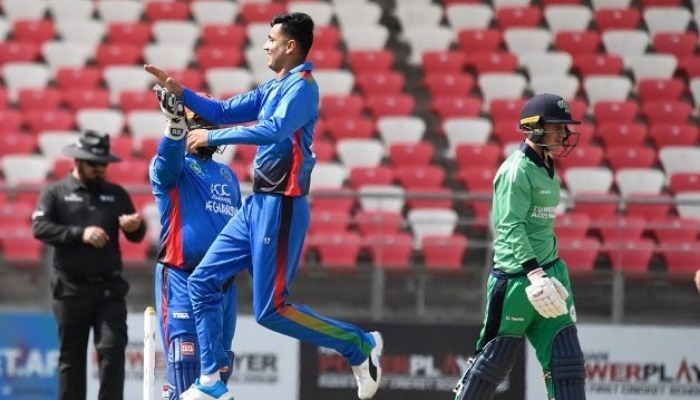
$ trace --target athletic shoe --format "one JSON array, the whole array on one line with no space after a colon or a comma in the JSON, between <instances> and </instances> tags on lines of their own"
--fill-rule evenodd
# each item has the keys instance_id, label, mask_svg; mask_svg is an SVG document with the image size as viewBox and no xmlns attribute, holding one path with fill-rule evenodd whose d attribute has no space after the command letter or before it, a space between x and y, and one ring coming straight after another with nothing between
<instances>
[{"instance_id":1,"label":"athletic shoe","mask_svg":"<svg viewBox=\"0 0 700 400\"><path fill-rule=\"evenodd\" d=\"M358 385L358 395L359 399L369 399L374 396L379 386L381 378L381 367L380 362L383 349L383 340L380 332L371 332L370 334L373 338L375 343L368 358L361 364L357 366L353 366L352 369Z\"/></svg>"},{"instance_id":2,"label":"athletic shoe","mask_svg":"<svg viewBox=\"0 0 700 400\"><path fill-rule=\"evenodd\" d=\"M200 384L199 378L197 378L194 384L185 392L181 396L181 400L234 400L233 395L229 393L225 384L221 381L217 381L215 385L211 386L207 386Z\"/></svg>"}]
</instances>

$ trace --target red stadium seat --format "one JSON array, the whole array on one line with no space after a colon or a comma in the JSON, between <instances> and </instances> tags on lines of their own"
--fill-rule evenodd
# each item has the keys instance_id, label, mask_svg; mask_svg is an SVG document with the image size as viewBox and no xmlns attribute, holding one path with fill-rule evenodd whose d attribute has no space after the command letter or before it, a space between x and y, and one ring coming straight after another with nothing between
<instances>
[{"instance_id":1,"label":"red stadium seat","mask_svg":"<svg viewBox=\"0 0 700 400\"><path fill-rule=\"evenodd\" d=\"M593 75L620 75L624 67L624 62L621 56L606 54L578 54L573 57L573 62L572 69L583 78Z\"/></svg>"},{"instance_id":2,"label":"red stadium seat","mask_svg":"<svg viewBox=\"0 0 700 400\"><path fill-rule=\"evenodd\" d=\"M643 103L647 101L675 101L679 100L685 88L685 83L680 79L674 78L670 79L652 78L645 78L647 79L642 79L637 82L637 93L641 102Z\"/></svg>"},{"instance_id":3,"label":"red stadium seat","mask_svg":"<svg viewBox=\"0 0 700 400\"><path fill-rule=\"evenodd\" d=\"M659 243L663 243L665 241L695 241L697 237L700 226L700 221L693 219L689 219L677 217L666 216L653 219L649 223L648 228Z\"/></svg>"},{"instance_id":4,"label":"red stadium seat","mask_svg":"<svg viewBox=\"0 0 700 400\"><path fill-rule=\"evenodd\" d=\"M513 7L507 6L505 7L501 7L496 10L495 17L496 24L502 29L521 27L535 27L540 25L542 21L542 13L541 8L536 6L520 7Z\"/></svg>"},{"instance_id":5,"label":"red stadium seat","mask_svg":"<svg viewBox=\"0 0 700 400\"><path fill-rule=\"evenodd\" d=\"M106 171L106 179L110 181L125 185L130 184L144 184L148 182L148 177L149 161L142 159L132 159L130 160L123 160L118 163L114 163L109 166Z\"/></svg>"},{"instance_id":6,"label":"red stadium seat","mask_svg":"<svg viewBox=\"0 0 700 400\"><path fill-rule=\"evenodd\" d=\"M203 71L197 68L187 68L185 69L168 69L167 71L170 75L172 77L184 86L196 91L201 91L204 85L204 80L205 80Z\"/></svg>"},{"instance_id":7,"label":"red stadium seat","mask_svg":"<svg viewBox=\"0 0 700 400\"><path fill-rule=\"evenodd\" d=\"M699 243L695 240L685 240L673 241L667 240L660 243L657 250L660 255L665 261L666 269L669 274L680 274L689 276L693 276L698 269L698 265L700 265L700 248Z\"/></svg>"},{"instance_id":8,"label":"red stadium seat","mask_svg":"<svg viewBox=\"0 0 700 400\"><path fill-rule=\"evenodd\" d=\"M406 233L391 234L379 234L369 235L364 237L364 243L370 254L371 259L376 266L391 272L396 272L409 271L411 264L411 259L413 251L413 239L411 235Z\"/></svg>"},{"instance_id":9,"label":"red stadium seat","mask_svg":"<svg viewBox=\"0 0 700 400\"><path fill-rule=\"evenodd\" d=\"M7 133L3 133L0 137L0 158L8 154L29 154L34 152L37 148L37 138L33 135L13 133L15 131L10 131Z\"/></svg>"},{"instance_id":10,"label":"red stadium seat","mask_svg":"<svg viewBox=\"0 0 700 400\"><path fill-rule=\"evenodd\" d=\"M15 40L31 42L40 45L54 38L55 34L55 29L53 20L49 19L34 20L30 19L23 19L19 20L15 20L12 25L12 34Z\"/></svg>"},{"instance_id":11,"label":"red stadium seat","mask_svg":"<svg viewBox=\"0 0 700 400\"><path fill-rule=\"evenodd\" d=\"M605 148L605 158L613 171L617 171L623 168L651 168L657 160L656 152L653 148L647 147L632 147L625 145L619 145L611 144Z\"/></svg>"},{"instance_id":12,"label":"red stadium seat","mask_svg":"<svg viewBox=\"0 0 700 400\"><path fill-rule=\"evenodd\" d=\"M0 238L0 246L4 260L10 267L23 269L25 268L40 269L41 265L40 259L43 246L42 242L36 239L32 236L31 229L27 229L23 230L15 229L13 235Z\"/></svg>"},{"instance_id":13,"label":"red stadium seat","mask_svg":"<svg viewBox=\"0 0 700 400\"><path fill-rule=\"evenodd\" d=\"M354 221L355 224L363 236L382 234L398 234L402 229L404 220L402 214L398 212L365 210L360 210L355 214Z\"/></svg>"},{"instance_id":14,"label":"red stadium seat","mask_svg":"<svg viewBox=\"0 0 700 400\"><path fill-rule=\"evenodd\" d=\"M133 137L127 135L119 134L120 135L115 135L110 138L110 148L114 153L118 155L124 160L129 160L133 158L134 148L134 143Z\"/></svg>"},{"instance_id":15,"label":"red stadium seat","mask_svg":"<svg viewBox=\"0 0 700 400\"><path fill-rule=\"evenodd\" d=\"M23 113L24 122L33 134L37 134L42 131L49 130L70 130L75 128L75 119L73 113L69 111L57 109L58 110L33 110Z\"/></svg>"},{"instance_id":16,"label":"red stadium seat","mask_svg":"<svg viewBox=\"0 0 700 400\"><path fill-rule=\"evenodd\" d=\"M39 89L31 88L27 88L18 90L18 107L24 112L31 110L43 109L50 110L54 110L59 108L63 100L61 92L57 89L53 88L43 88Z\"/></svg>"},{"instance_id":17,"label":"red stadium seat","mask_svg":"<svg viewBox=\"0 0 700 400\"><path fill-rule=\"evenodd\" d=\"M100 69L95 67L71 68L66 67L57 69L55 80L57 86L62 90L85 88L96 88L99 84L102 78L102 73Z\"/></svg>"},{"instance_id":18,"label":"red stadium seat","mask_svg":"<svg viewBox=\"0 0 700 400\"><path fill-rule=\"evenodd\" d=\"M394 170L387 166L379 166L377 167L355 167L350 170L349 179L350 184L353 188L357 189L364 185L387 185L392 184L395 178Z\"/></svg>"},{"instance_id":19,"label":"red stadium seat","mask_svg":"<svg viewBox=\"0 0 700 400\"><path fill-rule=\"evenodd\" d=\"M387 72L374 71L355 75L355 85L365 96L384 95L396 95L401 93L405 84L405 78L403 73L394 71L385 71Z\"/></svg>"},{"instance_id":20,"label":"red stadium seat","mask_svg":"<svg viewBox=\"0 0 700 400\"><path fill-rule=\"evenodd\" d=\"M190 6L188 2L165 1L151 1L146 3L143 16L144 16L146 21L151 22L163 20L186 20L189 18L190 10Z\"/></svg>"},{"instance_id":21,"label":"red stadium seat","mask_svg":"<svg viewBox=\"0 0 700 400\"><path fill-rule=\"evenodd\" d=\"M681 59L683 57L693 55L698 41L698 34L694 32L659 32L652 36L651 45L655 53L666 53L674 55L677 59Z\"/></svg>"},{"instance_id":22,"label":"red stadium seat","mask_svg":"<svg viewBox=\"0 0 700 400\"><path fill-rule=\"evenodd\" d=\"M340 31L336 25L328 25L324 26L314 26L314 39L313 48L338 48L340 41Z\"/></svg>"},{"instance_id":23,"label":"red stadium seat","mask_svg":"<svg viewBox=\"0 0 700 400\"><path fill-rule=\"evenodd\" d=\"M649 124L666 123L685 123L689 118L692 111L691 105L685 102L679 101L647 101L642 107L642 112L646 117Z\"/></svg>"},{"instance_id":24,"label":"red stadium seat","mask_svg":"<svg viewBox=\"0 0 700 400\"><path fill-rule=\"evenodd\" d=\"M557 216L555 220L555 232L556 236L559 241L581 239L587 236L591 223L591 215L580 213L570 212Z\"/></svg>"},{"instance_id":25,"label":"red stadium seat","mask_svg":"<svg viewBox=\"0 0 700 400\"><path fill-rule=\"evenodd\" d=\"M327 95L321 97L320 106L320 113L324 118L347 117L357 118L361 116L365 107L363 98L357 94L352 94L348 95Z\"/></svg>"},{"instance_id":26,"label":"red stadium seat","mask_svg":"<svg viewBox=\"0 0 700 400\"><path fill-rule=\"evenodd\" d=\"M159 110L160 108L154 96L153 91L149 90L142 91L123 91L119 93L119 107L125 114L135 110Z\"/></svg>"},{"instance_id":27,"label":"red stadium seat","mask_svg":"<svg viewBox=\"0 0 700 400\"><path fill-rule=\"evenodd\" d=\"M425 75L423 79L423 84L426 88L431 96L431 97L448 96L465 96L469 94L474 86L475 82L474 78L472 75L465 73L433 73Z\"/></svg>"},{"instance_id":28,"label":"red stadium seat","mask_svg":"<svg viewBox=\"0 0 700 400\"><path fill-rule=\"evenodd\" d=\"M573 212L597 216L606 216L611 218L618 214L619 196L611 193L603 194L595 193L597 194L582 193L574 198Z\"/></svg>"},{"instance_id":29,"label":"red stadium seat","mask_svg":"<svg viewBox=\"0 0 700 400\"><path fill-rule=\"evenodd\" d=\"M674 194L685 192L689 192L700 191L700 173L692 172L675 172L670 175L669 180L669 190Z\"/></svg>"},{"instance_id":30,"label":"red stadium seat","mask_svg":"<svg viewBox=\"0 0 700 400\"><path fill-rule=\"evenodd\" d=\"M598 124L611 123L626 123L634 121L638 113L638 104L634 101L610 101L602 100L595 103L593 107L593 116Z\"/></svg>"},{"instance_id":31,"label":"red stadium seat","mask_svg":"<svg viewBox=\"0 0 700 400\"><path fill-rule=\"evenodd\" d=\"M335 144L329 140L315 139L313 146L313 152L316 158L316 162L330 162L334 160L336 156Z\"/></svg>"},{"instance_id":32,"label":"red stadium seat","mask_svg":"<svg viewBox=\"0 0 700 400\"><path fill-rule=\"evenodd\" d=\"M206 24L201 27L200 38L203 45L212 45L219 46L224 45L239 49L243 48L247 39L247 33L244 26L237 24Z\"/></svg>"},{"instance_id":33,"label":"red stadium seat","mask_svg":"<svg viewBox=\"0 0 700 400\"><path fill-rule=\"evenodd\" d=\"M603 149L599 147L590 145L588 146L583 146L579 145L572 150L567 157L560 157L555 160L555 163L559 169L561 175L568 169L566 168L575 167L596 167L601 165L604 155Z\"/></svg>"},{"instance_id":34,"label":"red stadium seat","mask_svg":"<svg viewBox=\"0 0 700 400\"><path fill-rule=\"evenodd\" d=\"M146 269L151 267L149 256L150 242L144 239L140 242L136 243L128 241L123 235L120 235L119 242L121 253L121 257L124 264L124 268L128 269L145 271Z\"/></svg>"},{"instance_id":35,"label":"red stadium seat","mask_svg":"<svg viewBox=\"0 0 700 400\"><path fill-rule=\"evenodd\" d=\"M493 180L495 176L496 168L494 167L477 166L471 166L459 169L457 173L456 179L467 191L477 191L482 192L491 190L493 186Z\"/></svg>"},{"instance_id":36,"label":"red stadium seat","mask_svg":"<svg viewBox=\"0 0 700 400\"><path fill-rule=\"evenodd\" d=\"M643 218L636 216L618 216L611 218L608 216L596 216L591 223L591 228L599 233L603 241L607 243L612 241L627 240L637 240L641 238L647 224Z\"/></svg>"},{"instance_id":37,"label":"red stadium seat","mask_svg":"<svg viewBox=\"0 0 700 400\"><path fill-rule=\"evenodd\" d=\"M72 89L68 88L63 90L63 99L68 108L73 112L86 108L110 108L111 103L109 91L105 89L96 87L94 88L76 88ZM151 93L151 101L156 103L153 99L153 95Z\"/></svg>"},{"instance_id":38,"label":"red stadium seat","mask_svg":"<svg viewBox=\"0 0 700 400\"><path fill-rule=\"evenodd\" d=\"M391 71L395 59L393 51L385 50L350 50L347 55L348 63L350 68L356 75L358 74L377 71Z\"/></svg>"},{"instance_id":39,"label":"red stadium seat","mask_svg":"<svg viewBox=\"0 0 700 400\"><path fill-rule=\"evenodd\" d=\"M358 117L353 118L338 117L334 118L329 118L326 120L327 124L327 134L335 141L348 138L357 138L364 139L373 137L375 133L375 125L374 121L368 118Z\"/></svg>"},{"instance_id":40,"label":"red stadium seat","mask_svg":"<svg viewBox=\"0 0 700 400\"><path fill-rule=\"evenodd\" d=\"M453 96L440 96L432 99L429 106L430 110L442 120L453 117L476 117L481 113L482 107L482 102L480 98L475 97Z\"/></svg>"},{"instance_id":41,"label":"red stadium seat","mask_svg":"<svg viewBox=\"0 0 700 400\"><path fill-rule=\"evenodd\" d=\"M311 214L311 220L309 230L309 235L323 235L342 234L347 233L350 225L351 219L349 214L340 210L318 210Z\"/></svg>"},{"instance_id":42,"label":"red stadium seat","mask_svg":"<svg viewBox=\"0 0 700 400\"><path fill-rule=\"evenodd\" d=\"M243 3L240 7L239 14L242 20L245 24L261 22L264 23L268 23L278 14L286 13L286 8L282 3Z\"/></svg>"},{"instance_id":43,"label":"red stadium seat","mask_svg":"<svg viewBox=\"0 0 700 400\"><path fill-rule=\"evenodd\" d=\"M634 195L627 196L624 213L627 216L637 216L649 221L669 215L673 201L670 195L661 193L663 194L651 195Z\"/></svg>"},{"instance_id":44,"label":"red stadium seat","mask_svg":"<svg viewBox=\"0 0 700 400\"><path fill-rule=\"evenodd\" d=\"M498 29L462 29L457 34L457 39L458 47L461 51L464 57L473 60L472 56L476 53L492 53L501 49L503 42L503 38L502 31ZM466 60L462 60L462 66L463 67Z\"/></svg>"},{"instance_id":45,"label":"red stadium seat","mask_svg":"<svg viewBox=\"0 0 700 400\"><path fill-rule=\"evenodd\" d=\"M558 241L557 247L559 256L566 263L569 274L586 274L594 271L596 260L601 248L600 242L596 238L582 237L580 238L564 238Z\"/></svg>"},{"instance_id":46,"label":"red stadium seat","mask_svg":"<svg viewBox=\"0 0 700 400\"><path fill-rule=\"evenodd\" d=\"M518 57L514 54L503 51L488 53L479 53L474 55L473 65L476 72L479 74L487 72L515 72L519 65Z\"/></svg>"},{"instance_id":47,"label":"red stadium seat","mask_svg":"<svg viewBox=\"0 0 700 400\"><path fill-rule=\"evenodd\" d=\"M554 40L554 48L560 51L564 51L574 56L585 54L595 54L601 46L601 36L595 31L589 30L591 31L559 31L555 33Z\"/></svg>"},{"instance_id":48,"label":"red stadium seat","mask_svg":"<svg viewBox=\"0 0 700 400\"><path fill-rule=\"evenodd\" d=\"M643 10L649 7L677 7L681 6L681 0L640 0L641 6Z\"/></svg>"},{"instance_id":49,"label":"red stadium seat","mask_svg":"<svg viewBox=\"0 0 700 400\"><path fill-rule=\"evenodd\" d=\"M656 250L656 245L652 240L643 238L636 240L624 240L604 242L604 249L609 259L614 270L620 270L627 274L647 274L650 262L653 255Z\"/></svg>"},{"instance_id":50,"label":"red stadium seat","mask_svg":"<svg viewBox=\"0 0 700 400\"><path fill-rule=\"evenodd\" d=\"M22 114L18 110L12 109L0 109L0 126L2 126L4 131L11 132L19 132L21 128L23 121Z\"/></svg>"},{"instance_id":51,"label":"red stadium seat","mask_svg":"<svg viewBox=\"0 0 700 400\"><path fill-rule=\"evenodd\" d=\"M455 160L459 169L461 170L471 166L492 167L497 165L502 160L502 148L495 144L473 144L465 143L457 146L455 150Z\"/></svg>"},{"instance_id":52,"label":"red stadium seat","mask_svg":"<svg viewBox=\"0 0 700 400\"><path fill-rule=\"evenodd\" d=\"M442 187L445 177L445 170L441 167L433 165L427 165L423 166L405 166L396 168L394 173L399 184L407 190L426 189L438 188Z\"/></svg>"},{"instance_id":53,"label":"red stadium seat","mask_svg":"<svg viewBox=\"0 0 700 400\"><path fill-rule=\"evenodd\" d=\"M316 49L312 48L307 57L307 61L313 62L315 68L324 69L338 69L343 65L344 59L344 54L340 49L326 48L322 48ZM230 45L224 45L221 47L230 47Z\"/></svg>"},{"instance_id":54,"label":"red stadium seat","mask_svg":"<svg viewBox=\"0 0 700 400\"><path fill-rule=\"evenodd\" d=\"M462 73L465 66L466 55L459 51L425 51L422 55L422 66L424 75L439 74L449 74Z\"/></svg>"},{"instance_id":55,"label":"red stadium seat","mask_svg":"<svg viewBox=\"0 0 700 400\"><path fill-rule=\"evenodd\" d=\"M693 55L689 55L679 59L677 70L685 74L689 80L700 76L700 56Z\"/></svg>"},{"instance_id":56,"label":"red stadium seat","mask_svg":"<svg viewBox=\"0 0 700 400\"><path fill-rule=\"evenodd\" d=\"M144 22L133 22L119 21L109 23L107 30L106 42L112 44L125 44L140 47L145 46L151 39L151 25Z\"/></svg>"},{"instance_id":57,"label":"red stadium seat","mask_svg":"<svg viewBox=\"0 0 700 400\"><path fill-rule=\"evenodd\" d=\"M505 120L517 120L521 110L527 100L525 99L494 99L489 104L489 116L494 123ZM519 123L515 123L516 128Z\"/></svg>"},{"instance_id":58,"label":"red stadium seat","mask_svg":"<svg viewBox=\"0 0 700 400\"><path fill-rule=\"evenodd\" d=\"M642 147L648 136L648 129L646 124L634 122L606 122L608 123L603 123L598 126L597 136L598 136L606 148L610 146L627 146Z\"/></svg>"},{"instance_id":59,"label":"red stadium seat","mask_svg":"<svg viewBox=\"0 0 700 400\"><path fill-rule=\"evenodd\" d=\"M374 94L366 97L366 107L370 113L375 119L386 116L404 116L411 115L415 109L415 100L412 95L404 94Z\"/></svg>"},{"instance_id":60,"label":"red stadium seat","mask_svg":"<svg viewBox=\"0 0 700 400\"><path fill-rule=\"evenodd\" d=\"M140 62L142 55L142 47L130 44L100 44L97 49L95 59L98 66L103 67L111 65L128 65L137 64ZM154 4L153 2L148 4Z\"/></svg>"},{"instance_id":61,"label":"red stadium seat","mask_svg":"<svg viewBox=\"0 0 700 400\"><path fill-rule=\"evenodd\" d=\"M357 272L357 260L361 248L362 240L358 234L349 232L342 234L325 234L317 236L309 236L309 244L317 249L320 263L323 268L334 272L351 273Z\"/></svg>"},{"instance_id":62,"label":"red stadium seat","mask_svg":"<svg viewBox=\"0 0 700 400\"><path fill-rule=\"evenodd\" d=\"M503 146L513 142L519 142L524 140L524 136L519 127L519 120L518 118L519 112L509 119L505 119L497 120L493 125L491 134L491 138Z\"/></svg>"},{"instance_id":63,"label":"red stadium seat","mask_svg":"<svg viewBox=\"0 0 700 400\"><path fill-rule=\"evenodd\" d=\"M49 176L53 179L56 180L64 178L67 174L71 172L74 166L75 162L73 159L67 158L56 158L53 162L53 166Z\"/></svg>"},{"instance_id":64,"label":"red stadium seat","mask_svg":"<svg viewBox=\"0 0 700 400\"><path fill-rule=\"evenodd\" d=\"M696 144L699 134L697 125L690 123L660 123L651 125L649 135L658 149L660 149L665 146L673 145L674 146L691 146Z\"/></svg>"},{"instance_id":65,"label":"red stadium seat","mask_svg":"<svg viewBox=\"0 0 700 400\"><path fill-rule=\"evenodd\" d=\"M463 272L463 260L467 251L468 239L462 235L452 235L450 236L426 236L421 239L421 247L426 269L431 272L440 273L459 273Z\"/></svg>"},{"instance_id":66,"label":"red stadium seat","mask_svg":"<svg viewBox=\"0 0 700 400\"><path fill-rule=\"evenodd\" d=\"M617 30L626 29L632 30L637 29L641 20L641 14L638 8L629 7L631 8L602 8L595 11L594 16L595 24L600 32L607 30L613 29Z\"/></svg>"},{"instance_id":67,"label":"red stadium seat","mask_svg":"<svg viewBox=\"0 0 700 400\"><path fill-rule=\"evenodd\" d=\"M220 67L237 67L242 65L244 61L244 55L238 48L232 47L229 45L201 45L196 50L196 58L200 68L204 70Z\"/></svg>"},{"instance_id":68,"label":"red stadium seat","mask_svg":"<svg viewBox=\"0 0 700 400\"><path fill-rule=\"evenodd\" d=\"M422 166L430 164L433 158L435 151L433 144L427 141L423 141L415 143L395 143L390 145L388 149L388 154L389 162L393 167L412 166Z\"/></svg>"},{"instance_id":69,"label":"red stadium seat","mask_svg":"<svg viewBox=\"0 0 700 400\"><path fill-rule=\"evenodd\" d=\"M342 210L349 214L352 209L355 205L355 190L347 188L342 188L338 189L316 189L311 192L311 209L315 212L318 210Z\"/></svg>"},{"instance_id":70,"label":"red stadium seat","mask_svg":"<svg viewBox=\"0 0 700 400\"><path fill-rule=\"evenodd\" d=\"M0 66L8 62L32 62L37 60L40 56L41 52L38 44L28 41L8 40L0 43Z\"/></svg>"}]
</instances>

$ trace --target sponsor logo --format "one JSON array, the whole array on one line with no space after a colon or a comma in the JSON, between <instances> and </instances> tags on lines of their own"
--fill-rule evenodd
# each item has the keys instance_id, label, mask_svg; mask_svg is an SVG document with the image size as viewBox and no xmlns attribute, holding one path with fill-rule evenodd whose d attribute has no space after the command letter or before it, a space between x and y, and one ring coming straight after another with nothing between
<instances>
[{"instance_id":1,"label":"sponsor logo","mask_svg":"<svg viewBox=\"0 0 700 400\"><path fill-rule=\"evenodd\" d=\"M191 356L195 355L195 344L191 342L182 342L180 345L180 350L183 355L187 356Z\"/></svg>"},{"instance_id":2,"label":"sponsor logo","mask_svg":"<svg viewBox=\"0 0 700 400\"><path fill-rule=\"evenodd\" d=\"M200 174L202 173L202 169L201 168L196 162L193 162L188 165L190 165L190 169L196 174Z\"/></svg>"},{"instance_id":3,"label":"sponsor logo","mask_svg":"<svg viewBox=\"0 0 700 400\"><path fill-rule=\"evenodd\" d=\"M174 312L173 311L172 316L174 319L190 319L190 317L188 313L186 312Z\"/></svg>"},{"instance_id":4,"label":"sponsor logo","mask_svg":"<svg viewBox=\"0 0 700 400\"><path fill-rule=\"evenodd\" d=\"M234 181L233 180L233 177L231 171L227 168L222 167L220 170L220 175L226 180L230 182Z\"/></svg>"},{"instance_id":5,"label":"sponsor logo","mask_svg":"<svg viewBox=\"0 0 700 400\"><path fill-rule=\"evenodd\" d=\"M69 194L71 195L64 196L64 201L67 202L83 202L83 198L74 193Z\"/></svg>"},{"instance_id":6,"label":"sponsor logo","mask_svg":"<svg viewBox=\"0 0 700 400\"><path fill-rule=\"evenodd\" d=\"M103 202L115 202L115 197L111 195L100 195L100 200Z\"/></svg>"}]
</instances>

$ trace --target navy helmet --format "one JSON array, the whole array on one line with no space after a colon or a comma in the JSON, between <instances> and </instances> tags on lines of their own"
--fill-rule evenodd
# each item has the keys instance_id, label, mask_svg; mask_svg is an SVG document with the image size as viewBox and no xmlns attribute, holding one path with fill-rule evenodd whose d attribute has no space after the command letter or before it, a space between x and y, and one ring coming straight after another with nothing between
<instances>
[{"instance_id":1,"label":"navy helmet","mask_svg":"<svg viewBox=\"0 0 700 400\"><path fill-rule=\"evenodd\" d=\"M536 95L527 101L521 110L520 121L520 128L531 141L541 145L540 143L545 133L545 124L554 124L577 125L582 123L573 119L568 103L560 96L548 93ZM552 155L558 156L565 156L569 154L578 143L579 134L569 131L567 126L567 133L562 145L562 150Z\"/></svg>"}]
</instances>

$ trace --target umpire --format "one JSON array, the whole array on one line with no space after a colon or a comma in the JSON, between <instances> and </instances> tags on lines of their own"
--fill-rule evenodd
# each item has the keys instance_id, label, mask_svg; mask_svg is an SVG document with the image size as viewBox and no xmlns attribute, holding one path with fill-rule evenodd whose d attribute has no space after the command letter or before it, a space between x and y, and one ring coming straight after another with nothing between
<instances>
[{"instance_id":1,"label":"umpire","mask_svg":"<svg viewBox=\"0 0 700 400\"><path fill-rule=\"evenodd\" d=\"M127 343L126 300L129 284L121 275L122 265L119 243L119 230L123 231L128 241L139 242L145 237L146 226L123 187L103 180L108 163L121 161L119 157L111 153L109 135L88 130L81 133L76 144L65 147L62 153L75 159L75 166L70 175L44 188L33 216L33 232L35 237L54 249L51 282L53 309L57 321L60 352L59 361L59 400L86 400L86 366L88 337L92 327L98 357L100 386L98 400L122 400L125 371L125 348Z\"/></svg>"}]
</instances>

